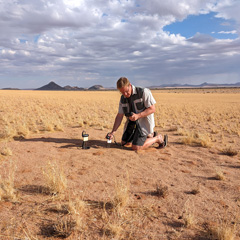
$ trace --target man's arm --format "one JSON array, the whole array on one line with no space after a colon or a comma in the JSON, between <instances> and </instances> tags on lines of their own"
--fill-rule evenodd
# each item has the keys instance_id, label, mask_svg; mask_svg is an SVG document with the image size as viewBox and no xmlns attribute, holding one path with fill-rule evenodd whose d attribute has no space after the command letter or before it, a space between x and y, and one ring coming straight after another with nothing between
<instances>
[{"instance_id":1,"label":"man's arm","mask_svg":"<svg viewBox=\"0 0 240 240\"><path fill-rule=\"evenodd\" d=\"M118 113L116 116L114 124L112 130L109 134L110 135L110 139L114 138L113 137L113 136L121 124L124 114L122 113Z\"/></svg>"},{"instance_id":2,"label":"man's arm","mask_svg":"<svg viewBox=\"0 0 240 240\"><path fill-rule=\"evenodd\" d=\"M144 110L144 111L137 114L134 114L130 117L128 118L132 121L135 121L141 118L147 117L149 115L155 112L155 105L153 105L149 107Z\"/></svg>"}]
</instances>

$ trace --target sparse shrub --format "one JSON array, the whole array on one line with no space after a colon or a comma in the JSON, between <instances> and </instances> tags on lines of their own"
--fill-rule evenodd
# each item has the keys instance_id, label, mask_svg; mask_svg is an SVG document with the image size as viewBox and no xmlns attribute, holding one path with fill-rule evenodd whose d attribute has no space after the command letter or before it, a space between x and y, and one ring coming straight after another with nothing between
<instances>
[{"instance_id":1,"label":"sparse shrub","mask_svg":"<svg viewBox=\"0 0 240 240\"><path fill-rule=\"evenodd\" d=\"M112 238L117 239L123 239L121 238L121 234L123 230L123 229L119 223L115 223L113 224L109 223L104 229L104 235L105 235Z\"/></svg>"},{"instance_id":2,"label":"sparse shrub","mask_svg":"<svg viewBox=\"0 0 240 240\"><path fill-rule=\"evenodd\" d=\"M3 127L5 128L0 129L0 140L2 140L10 138L14 136L15 135L15 131L8 126Z\"/></svg>"},{"instance_id":3,"label":"sparse shrub","mask_svg":"<svg viewBox=\"0 0 240 240\"><path fill-rule=\"evenodd\" d=\"M54 130L57 131L63 131L64 129L63 125L59 120L56 124L55 122Z\"/></svg>"},{"instance_id":4,"label":"sparse shrub","mask_svg":"<svg viewBox=\"0 0 240 240\"><path fill-rule=\"evenodd\" d=\"M222 150L222 154L229 156L236 156L238 153L238 151L233 149L231 146Z\"/></svg>"},{"instance_id":5,"label":"sparse shrub","mask_svg":"<svg viewBox=\"0 0 240 240\"><path fill-rule=\"evenodd\" d=\"M199 185L195 187L190 193L194 195L196 195L200 193L200 186Z\"/></svg>"},{"instance_id":6,"label":"sparse shrub","mask_svg":"<svg viewBox=\"0 0 240 240\"><path fill-rule=\"evenodd\" d=\"M10 148L8 147L4 147L1 151L1 155L6 156L12 156L12 152Z\"/></svg>"},{"instance_id":7,"label":"sparse shrub","mask_svg":"<svg viewBox=\"0 0 240 240\"><path fill-rule=\"evenodd\" d=\"M216 169L216 173L215 178L217 180L225 180L225 176L223 172L222 171L218 169L217 171Z\"/></svg>"},{"instance_id":8,"label":"sparse shrub","mask_svg":"<svg viewBox=\"0 0 240 240\"><path fill-rule=\"evenodd\" d=\"M16 169L16 165L12 162L14 161L10 161L10 163L8 169L8 175L6 178L2 178L0 174L0 201L11 201L15 202L17 199L17 192L14 186L15 174Z\"/></svg>"},{"instance_id":9,"label":"sparse shrub","mask_svg":"<svg viewBox=\"0 0 240 240\"><path fill-rule=\"evenodd\" d=\"M194 225L195 221L195 217L194 217L193 213L189 212L188 213L184 213L183 215L184 225L186 228L190 228Z\"/></svg>"},{"instance_id":10,"label":"sparse shrub","mask_svg":"<svg viewBox=\"0 0 240 240\"><path fill-rule=\"evenodd\" d=\"M20 124L19 122L17 127L16 125L17 131L16 129L17 133L17 136L21 136L25 137L29 135L30 132L28 126L27 127L26 123L22 123Z\"/></svg>"},{"instance_id":11,"label":"sparse shrub","mask_svg":"<svg viewBox=\"0 0 240 240\"><path fill-rule=\"evenodd\" d=\"M124 208L128 203L129 199L129 183L121 179L120 179L116 181L115 186L115 193L113 199L113 205L118 209Z\"/></svg>"},{"instance_id":12,"label":"sparse shrub","mask_svg":"<svg viewBox=\"0 0 240 240\"><path fill-rule=\"evenodd\" d=\"M225 219L220 219L216 222L212 223L206 223L206 226L207 234L210 240L234 240L236 235L236 225L234 222L233 224L229 221Z\"/></svg>"},{"instance_id":13,"label":"sparse shrub","mask_svg":"<svg viewBox=\"0 0 240 240\"><path fill-rule=\"evenodd\" d=\"M45 236L46 237L56 237L64 239L65 238L69 237L72 233L74 231L75 223L71 217L72 216L67 216L66 218L62 218L60 219L56 222L52 222L45 224L44 224L40 227L41 231L41 235Z\"/></svg>"},{"instance_id":14,"label":"sparse shrub","mask_svg":"<svg viewBox=\"0 0 240 240\"><path fill-rule=\"evenodd\" d=\"M83 221L84 215L83 217L85 210L86 212L86 203L82 200L81 200L77 197L73 199L69 199L68 204L68 210L75 222L77 230L81 230L83 227Z\"/></svg>"},{"instance_id":15,"label":"sparse shrub","mask_svg":"<svg viewBox=\"0 0 240 240\"><path fill-rule=\"evenodd\" d=\"M86 207L86 203L84 201L77 198L74 199L76 200L71 199L69 200L68 205L69 212L72 214L80 215L85 211Z\"/></svg>"},{"instance_id":16,"label":"sparse shrub","mask_svg":"<svg viewBox=\"0 0 240 240\"><path fill-rule=\"evenodd\" d=\"M211 145L211 139L206 135L201 134L194 132L196 133L191 132L189 133L188 133L186 137L182 138L180 141L180 143L187 145L194 146L211 147L212 143Z\"/></svg>"},{"instance_id":17,"label":"sparse shrub","mask_svg":"<svg viewBox=\"0 0 240 240\"><path fill-rule=\"evenodd\" d=\"M156 189L152 194L158 197L160 197L164 198L169 194L168 187L163 185L160 181L159 183L156 183Z\"/></svg>"},{"instance_id":18,"label":"sparse shrub","mask_svg":"<svg viewBox=\"0 0 240 240\"><path fill-rule=\"evenodd\" d=\"M63 168L61 168L56 162L54 163L50 163L50 161L43 171L43 174L45 178L47 186L52 194L64 193L67 187L67 179L64 174Z\"/></svg>"},{"instance_id":19,"label":"sparse shrub","mask_svg":"<svg viewBox=\"0 0 240 240\"><path fill-rule=\"evenodd\" d=\"M75 223L71 218L72 217L68 217L65 219L66 218L61 219L56 223L53 225L54 231L55 229L55 234L53 234L57 237L66 238L71 235L74 229Z\"/></svg>"},{"instance_id":20,"label":"sparse shrub","mask_svg":"<svg viewBox=\"0 0 240 240\"><path fill-rule=\"evenodd\" d=\"M48 121L46 123L45 121L44 128L43 130L46 131L53 132L55 128L54 124Z\"/></svg>"},{"instance_id":21,"label":"sparse shrub","mask_svg":"<svg viewBox=\"0 0 240 240\"><path fill-rule=\"evenodd\" d=\"M182 218L184 222L184 226L187 228L191 228L195 223L196 222L194 214L194 208L193 204L190 204L188 200L185 204L184 209L182 216Z\"/></svg>"},{"instance_id":22,"label":"sparse shrub","mask_svg":"<svg viewBox=\"0 0 240 240\"><path fill-rule=\"evenodd\" d=\"M83 127L84 125L83 120L79 120L78 124L80 126L78 127Z\"/></svg>"},{"instance_id":23,"label":"sparse shrub","mask_svg":"<svg viewBox=\"0 0 240 240\"><path fill-rule=\"evenodd\" d=\"M177 128L177 135L182 136L187 136L188 134L188 132L182 128Z\"/></svg>"}]
</instances>

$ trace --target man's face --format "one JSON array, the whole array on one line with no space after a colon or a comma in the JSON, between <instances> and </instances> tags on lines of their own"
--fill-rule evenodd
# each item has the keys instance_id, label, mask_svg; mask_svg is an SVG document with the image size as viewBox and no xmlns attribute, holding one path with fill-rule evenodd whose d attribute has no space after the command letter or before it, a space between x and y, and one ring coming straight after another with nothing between
<instances>
[{"instance_id":1,"label":"man's face","mask_svg":"<svg viewBox=\"0 0 240 240\"><path fill-rule=\"evenodd\" d=\"M128 86L125 86L119 89L119 90L124 97L129 98L131 96L132 92L132 87L130 83Z\"/></svg>"}]
</instances>

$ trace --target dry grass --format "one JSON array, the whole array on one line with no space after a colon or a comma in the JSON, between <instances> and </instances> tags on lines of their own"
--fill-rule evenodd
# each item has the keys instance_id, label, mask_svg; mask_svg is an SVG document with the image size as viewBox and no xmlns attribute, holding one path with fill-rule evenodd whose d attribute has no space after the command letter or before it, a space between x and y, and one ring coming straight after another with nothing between
<instances>
[{"instance_id":1,"label":"dry grass","mask_svg":"<svg viewBox=\"0 0 240 240\"><path fill-rule=\"evenodd\" d=\"M207 234L210 240L235 240L236 238L237 229L236 226L236 221L231 221L228 219L224 217L224 218L219 217L219 219L215 222L207 223Z\"/></svg>"},{"instance_id":2,"label":"dry grass","mask_svg":"<svg viewBox=\"0 0 240 240\"><path fill-rule=\"evenodd\" d=\"M194 187L190 193L194 195L200 194L201 191L199 183L196 187Z\"/></svg>"},{"instance_id":3,"label":"dry grass","mask_svg":"<svg viewBox=\"0 0 240 240\"><path fill-rule=\"evenodd\" d=\"M4 156L12 156L12 154L13 154L11 149L6 145L5 146L4 145L0 151L0 154Z\"/></svg>"},{"instance_id":4,"label":"dry grass","mask_svg":"<svg viewBox=\"0 0 240 240\"><path fill-rule=\"evenodd\" d=\"M1 115L0 118L0 140L9 139L13 137L26 137L30 134L47 131L63 131L65 126L87 126L96 127L100 129L111 128L113 122L109 120L117 113L111 110L114 109L116 102L120 95L116 92L108 92L106 97L106 92L53 92L31 91L21 91L17 92L7 91L1 91L0 102ZM94 103L93 99L97 99ZM113 102L109 101L110 98Z\"/></svg>"},{"instance_id":5,"label":"dry grass","mask_svg":"<svg viewBox=\"0 0 240 240\"><path fill-rule=\"evenodd\" d=\"M156 183L156 187L155 191L152 192L152 195L156 195L154 196L165 198L169 193L168 186L164 185L163 185L161 181L160 181Z\"/></svg>"},{"instance_id":6,"label":"dry grass","mask_svg":"<svg viewBox=\"0 0 240 240\"><path fill-rule=\"evenodd\" d=\"M128 166L133 168L131 177L135 177L136 185L130 186L128 177L121 177L111 184L108 179L101 193L93 195L98 199L90 201L69 189L73 186L76 175L71 178L65 174L63 166L55 161L51 162L43 168L44 179L36 179L43 184L50 193L62 197L54 198L39 191L33 194L21 193L22 198L18 198L15 183L16 168L8 166L6 172L1 175L0 196L1 201L20 202L19 206L11 205L8 211L14 211L14 207L22 207L16 215L16 219L2 221L0 230L8 239L46 239L65 238L73 240L78 239L147 239L176 239L170 232L175 232L179 239L186 239L182 235L184 231L196 231L202 219L198 218L201 212L197 212L196 207L188 201L177 215L175 211L178 206L178 201L185 201L187 197L195 199L202 198L204 204L209 202L205 189L213 189L210 194L219 194L220 185L228 184L228 181L221 182L213 181L204 172L190 173L199 179L204 182L200 193L200 188L191 183L187 188L193 189L190 193L196 196L184 192L186 185L176 194L179 175L188 173L179 171L178 158L174 159L175 167L169 170L167 163L171 161L173 156L171 146L172 141L170 137L170 149L166 148L163 152L155 152L160 156L155 165L146 167L154 169L157 165L162 165L165 170L173 173L171 177L163 179L167 186L159 182L155 185L155 190L149 193L145 187L148 183L148 179L152 180L150 188L157 178L153 176L144 176L144 168L139 172L134 172L135 165L146 159L132 155L129 159L119 155L119 171L122 171L121 164L126 161ZM1 91L0 100L0 136L2 165L11 157L18 158L12 149L6 143L14 137L22 139L27 138L34 134L57 131L63 131L67 127L79 127L103 130L104 134L111 129L115 116L120 95L116 92L71 92ZM240 109L240 99L238 94L214 92L210 94L199 92L180 92L152 91L157 102L155 118L157 127L180 139L179 142L193 147L174 145L175 149L188 148L194 151L194 146L204 151L203 155L189 160L187 155L181 166L186 168L189 161L193 161L197 164L190 165L192 171L204 165L204 157L213 157L205 153L209 151L216 152L221 157L230 159L220 155L237 156L239 148L240 125L239 121ZM208 227L208 239L231 240L236 239L238 225L228 220L219 220L216 224ZM221 166L229 166L238 170L238 163L233 161L238 157L233 157L230 163L220 162ZM185 228L178 229L178 224L170 221L178 218L180 214ZM101 149L104 153L93 152L91 156L95 159L104 158L105 151ZM215 179L224 180L225 176L222 171L217 170ZM84 185L87 192L93 184L91 178ZM32 222L41 227L40 233L30 226ZM157 231L162 231L163 228L167 236L159 236ZM28 227L21 222L24 218L28 223ZM56 149L64 154L66 149ZM28 184L28 179L20 178ZM219 154L219 149L223 149L222 154ZM224 148L230 144L232 148ZM209 186L207 182L211 182L213 186ZM104 182L105 178L98 181ZM134 197L136 192L139 197ZM217 206L215 211L220 211ZM77 175L78 179L83 175ZM6 205L0 205L1 209ZM103 194L107 192L108 197ZM152 229L157 230L151 233ZM136 186L140 186L138 191Z\"/></svg>"},{"instance_id":7,"label":"dry grass","mask_svg":"<svg viewBox=\"0 0 240 240\"><path fill-rule=\"evenodd\" d=\"M47 188L49 189L50 193L55 195L58 194L64 194L67 187L67 179L64 173L63 168L64 167L58 166L60 165L55 162L51 163L50 161L43 171L43 174L45 178Z\"/></svg>"},{"instance_id":8,"label":"dry grass","mask_svg":"<svg viewBox=\"0 0 240 240\"><path fill-rule=\"evenodd\" d=\"M210 147L211 147L212 143L211 144L211 140L208 135L201 134L194 132L180 132L180 135L186 136L180 140L180 143L187 145L193 146Z\"/></svg>"},{"instance_id":9,"label":"dry grass","mask_svg":"<svg viewBox=\"0 0 240 240\"><path fill-rule=\"evenodd\" d=\"M3 178L0 174L0 201L9 201L13 202L17 201L17 192L15 188L14 180L15 180L16 165L13 161L9 161L11 162L6 167L6 173L4 177Z\"/></svg>"},{"instance_id":10,"label":"dry grass","mask_svg":"<svg viewBox=\"0 0 240 240\"><path fill-rule=\"evenodd\" d=\"M54 92L32 91L1 91L0 102L1 115L0 116L0 140L10 139L13 137L26 137L34 133L49 131L64 131L65 126L71 126L92 127L103 130L106 129L111 129L113 120L117 111L117 107L120 96L118 92L113 91L107 92ZM183 144L195 146L209 147L218 146L223 148L228 143L225 134L232 134L232 142L239 137L240 131L240 125L238 119L240 113L239 106L240 100L235 92L231 93L223 94L217 91L207 94L200 91L194 93L180 90L175 92L177 93L164 91L152 91L157 102L155 118L156 118L156 126L163 128L169 131L175 131L184 138L180 140ZM236 150L225 153L236 155ZM234 102L234 105L228 103Z\"/></svg>"},{"instance_id":11,"label":"dry grass","mask_svg":"<svg viewBox=\"0 0 240 240\"><path fill-rule=\"evenodd\" d=\"M187 200L187 201L184 206L183 215L182 213L182 218L184 222L184 226L187 228L192 228L196 222L196 218L194 212L195 212L195 208L193 203L189 203L191 202Z\"/></svg>"},{"instance_id":12,"label":"dry grass","mask_svg":"<svg viewBox=\"0 0 240 240\"><path fill-rule=\"evenodd\" d=\"M52 237L57 238L64 239L70 236L74 230L75 224L76 223L72 220L71 216L68 216L66 217L58 219L56 222L51 222L47 224L43 224L41 227L41 235L45 237Z\"/></svg>"},{"instance_id":13,"label":"dry grass","mask_svg":"<svg viewBox=\"0 0 240 240\"><path fill-rule=\"evenodd\" d=\"M115 185L115 190L114 195L112 201L113 205L119 212L126 207L129 201L129 179L127 176L127 180L125 180L122 178L116 180Z\"/></svg>"},{"instance_id":14,"label":"dry grass","mask_svg":"<svg viewBox=\"0 0 240 240\"><path fill-rule=\"evenodd\" d=\"M85 226L84 225L84 221L85 215L83 214L87 211L88 211L86 202L85 202L75 195L72 195L74 196L70 198L68 202L68 210L71 215L73 220L74 220L75 225L75 229L78 231L82 231L83 230Z\"/></svg>"},{"instance_id":15,"label":"dry grass","mask_svg":"<svg viewBox=\"0 0 240 240\"><path fill-rule=\"evenodd\" d=\"M217 169L216 172L215 179L218 180L223 180L221 181L225 180L225 176L223 172L219 169Z\"/></svg>"},{"instance_id":16,"label":"dry grass","mask_svg":"<svg viewBox=\"0 0 240 240\"><path fill-rule=\"evenodd\" d=\"M230 146L231 147L228 147L222 150L222 152L224 155L231 156L236 156L238 153L238 151L234 149Z\"/></svg>"}]
</instances>

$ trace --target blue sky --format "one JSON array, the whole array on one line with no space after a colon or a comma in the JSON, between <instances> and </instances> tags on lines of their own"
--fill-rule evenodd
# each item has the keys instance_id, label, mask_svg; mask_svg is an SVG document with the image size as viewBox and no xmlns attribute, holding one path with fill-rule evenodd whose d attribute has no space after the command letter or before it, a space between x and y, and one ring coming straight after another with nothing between
<instances>
[{"instance_id":1,"label":"blue sky","mask_svg":"<svg viewBox=\"0 0 240 240\"><path fill-rule=\"evenodd\" d=\"M211 13L195 15L190 15L185 19L182 21L178 21L169 25L166 26L162 29L165 31L169 31L170 33L179 34L187 38L189 38L193 36L198 33L205 34L207 34L215 38L220 39L237 39L239 36L236 30L237 24L234 20L215 17L218 14L215 12L211 12Z\"/></svg>"},{"instance_id":2,"label":"blue sky","mask_svg":"<svg viewBox=\"0 0 240 240\"><path fill-rule=\"evenodd\" d=\"M127 76L133 84L140 86L148 86L179 83L184 84L200 84L204 82L215 83L233 83L240 82L240 71L239 67L240 57L240 0L179 0L165 1L153 0L149 1L141 0L47 0L38 1L26 0L12 0L6 1L0 0L0 25L1 29L0 42L0 88L12 87L23 88L38 88L52 81L62 86L70 85L82 87L89 87L98 83L106 87L115 87L116 80L121 76Z\"/></svg>"}]
</instances>

